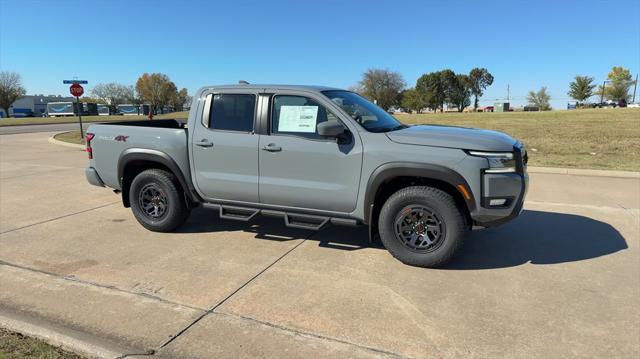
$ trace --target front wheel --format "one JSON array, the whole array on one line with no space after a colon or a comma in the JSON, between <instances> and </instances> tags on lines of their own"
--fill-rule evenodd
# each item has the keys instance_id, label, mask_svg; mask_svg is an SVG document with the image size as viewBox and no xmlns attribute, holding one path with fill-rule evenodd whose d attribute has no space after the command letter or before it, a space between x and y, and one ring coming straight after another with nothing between
<instances>
[{"instance_id":1,"label":"front wheel","mask_svg":"<svg viewBox=\"0 0 640 359\"><path fill-rule=\"evenodd\" d=\"M132 182L129 193L130 204L134 215L138 222L146 228L152 231L161 232L171 232L183 224L190 215L190 210L187 205L181 188L177 186L175 176L167 171L156 169L148 169L138 174Z\"/></svg>"},{"instance_id":2,"label":"front wheel","mask_svg":"<svg viewBox=\"0 0 640 359\"><path fill-rule=\"evenodd\" d=\"M395 258L408 265L433 268L442 266L449 261L460 247L467 232L467 228L464 216L457 206L453 197L447 193L436 188L423 186L414 186L401 189L395 193L386 201L381 210L378 223L381 240L386 248Z\"/></svg>"}]
</instances>

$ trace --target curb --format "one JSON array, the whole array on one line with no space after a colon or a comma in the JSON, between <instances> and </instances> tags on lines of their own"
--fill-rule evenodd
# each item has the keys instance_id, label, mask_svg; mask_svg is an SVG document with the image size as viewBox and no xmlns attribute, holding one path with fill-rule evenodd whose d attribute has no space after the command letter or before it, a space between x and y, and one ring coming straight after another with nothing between
<instances>
[{"instance_id":1,"label":"curb","mask_svg":"<svg viewBox=\"0 0 640 359\"><path fill-rule=\"evenodd\" d=\"M629 171L609 170L598 170L586 169L566 168L543 167L528 167L527 169L529 173L538 173L555 174L574 175L600 177L629 178L636 178L640 179L640 172Z\"/></svg>"},{"instance_id":2,"label":"curb","mask_svg":"<svg viewBox=\"0 0 640 359\"><path fill-rule=\"evenodd\" d=\"M57 140L53 137L56 135L54 135L48 138L48 142L57 145L84 150L85 146L83 145L70 143L62 141ZM65 133L66 132L61 132L61 133ZM59 134L61 134L59 133L55 134Z\"/></svg>"},{"instance_id":3,"label":"curb","mask_svg":"<svg viewBox=\"0 0 640 359\"><path fill-rule=\"evenodd\" d=\"M51 326L37 320L32 320L9 314L0 312L0 326L13 332L19 333L26 336L42 340L51 345L90 358L115 358L120 357L125 353L131 353L127 348L121 348L104 346L91 338L92 336L77 332L71 329L62 329Z\"/></svg>"}]
</instances>

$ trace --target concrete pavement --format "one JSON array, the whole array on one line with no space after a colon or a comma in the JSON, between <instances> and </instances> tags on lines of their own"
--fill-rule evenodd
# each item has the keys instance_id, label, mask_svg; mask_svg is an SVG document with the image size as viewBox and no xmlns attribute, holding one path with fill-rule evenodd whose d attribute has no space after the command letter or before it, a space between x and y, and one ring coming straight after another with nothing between
<instances>
[{"instance_id":1,"label":"concrete pavement","mask_svg":"<svg viewBox=\"0 0 640 359\"><path fill-rule=\"evenodd\" d=\"M48 133L0 136L0 325L25 324L75 349L105 356L152 353L159 357L442 357L639 357L640 349L640 179L535 173L523 215L505 226L473 233L456 259L447 269L433 270L409 267L394 260L383 248L368 246L365 228L331 227L318 233L286 228L279 220L261 218L251 224L218 220L216 212L198 209L179 233L163 234L145 231L111 191L87 185L83 175L87 153L47 143Z\"/></svg>"}]
</instances>

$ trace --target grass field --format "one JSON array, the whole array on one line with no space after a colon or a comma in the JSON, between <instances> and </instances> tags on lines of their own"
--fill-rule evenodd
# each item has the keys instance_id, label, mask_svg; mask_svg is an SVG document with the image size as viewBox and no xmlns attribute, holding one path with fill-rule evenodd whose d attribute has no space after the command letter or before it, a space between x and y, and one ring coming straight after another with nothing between
<instances>
[{"instance_id":1,"label":"grass field","mask_svg":"<svg viewBox=\"0 0 640 359\"><path fill-rule=\"evenodd\" d=\"M50 345L40 340L28 337L0 328L0 359L25 359L29 358L48 359L81 359L82 357L75 354Z\"/></svg>"},{"instance_id":2,"label":"grass field","mask_svg":"<svg viewBox=\"0 0 640 359\"><path fill-rule=\"evenodd\" d=\"M640 171L640 109L591 109L587 110L536 112L486 113L457 113L396 115L399 120L407 124L428 124L451 125L489 129L503 131L524 142L529 152L530 166ZM55 139L76 143L81 143L78 132L70 132L57 135Z\"/></svg>"},{"instance_id":3,"label":"grass field","mask_svg":"<svg viewBox=\"0 0 640 359\"><path fill-rule=\"evenodd\" d=\"M407 124L428 124L451 125L489 129L502 131L524 142L530 154L530 165L554 167L600 169L610 169L640 171L640 109L588 109L584 110L537 112L479 113L458 113L398 115L399 120Z\"/></svg>"},{"instance_id":4,"label":"grass field","mask_svg":"<svg viewBox=\"0 0 640 359\"><path fill-rule=\"evenodd\" d=\"M64 123L77 122L77 117L32 117L30 118L0 118L0 126L11 126L37 124L49 124ZM147 119L147 116L125 116L112 115L108 116L82 116L83 123L96 122L121 121ZM170 118L181 118L186 119L188 116L188 112L177 112L153 116L157 119Z\"/></svg>"}]
</instances>

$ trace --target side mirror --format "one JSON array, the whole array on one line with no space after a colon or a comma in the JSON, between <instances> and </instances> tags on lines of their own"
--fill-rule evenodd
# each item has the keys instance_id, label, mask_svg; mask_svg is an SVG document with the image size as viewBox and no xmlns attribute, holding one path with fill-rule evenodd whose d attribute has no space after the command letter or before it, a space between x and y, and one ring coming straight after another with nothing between
<instances>
[{"instance_id":1,"label":"side mirror","mask_svg":"<svg viewBox=\"0 0 640 359\"><path fill-rule=\"evenodd\" d=\"M317 124L317 131L320 136L331 137L338 137L344 133L345 129L343 125L336 121L327 121Z\"/></svg>"}]
</instances>

